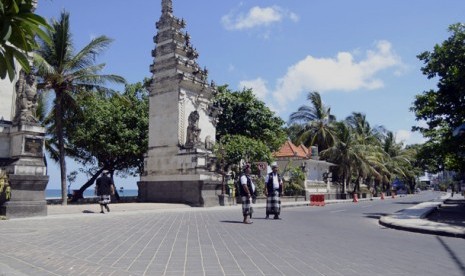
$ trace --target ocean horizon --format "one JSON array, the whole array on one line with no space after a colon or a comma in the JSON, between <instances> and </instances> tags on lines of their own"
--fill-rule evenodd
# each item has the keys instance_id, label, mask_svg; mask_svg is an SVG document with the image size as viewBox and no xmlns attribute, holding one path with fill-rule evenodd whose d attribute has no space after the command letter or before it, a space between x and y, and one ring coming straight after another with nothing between
<instances>
[{"instance_id":1,"label":"ocean horizon","mask_svg":"<svg viewBox=\"0 0 465 276\"><path fill-rule=\"evenodd\" d=\"M45 192L45 198L48 199L61 198L61 189L46 189ZM122 197L137 196L138 194L138 190L136 189L123 189L125 190L118 189L118 194ZM85 189L83 196L86 198L93 197L95 196L94 192L94 188L93 187L86 190Z\"/></svg>"}]
</instances>

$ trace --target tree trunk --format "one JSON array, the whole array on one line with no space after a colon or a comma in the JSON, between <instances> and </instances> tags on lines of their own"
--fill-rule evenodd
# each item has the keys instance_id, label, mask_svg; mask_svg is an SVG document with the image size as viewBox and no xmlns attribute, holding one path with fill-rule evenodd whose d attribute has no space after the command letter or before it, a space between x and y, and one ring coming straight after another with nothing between
<instances>
[{"instance_id":1,"label":"tree trunk","mask_svg":"<svg viewBox=\"0 0 465 276\"><path fill-rule=\"evenodd\" d=\"M63 121L62 98L62 91L56 91L55 108L56 133L57 134L59 155L60 171L62 201L62 205L67 205L67 195L66 174L65 150L64 146L63 127Z\"/></svg>"},{"instance_id":2,"label":"tree trunk","mask_svg":"<svg viewBox=\"0 0 465 276\"><path fill-rule=\"evenodd\" d=\"M74 193L73 192L72 202L76 202L78 199L83 198L83 194L86 189L93 185L95 181L102 172L104 169L105 168L101 168L84 184L81 186L79 190Z\"/></svg>"},{"instance_id":3,"label":"tree trunk","mask_svg":"<svg viewBox=\"0 0 465 276\"><path fill-rule=\"evenodd\" d=\"M343 184L342 189L342 193L345 194L347 190L346 175L346 174L345 170L342 174L342 182Z\"/></svg>"},{"instance_id":4,"label":"tree trunk","mask_svg":"<svg viewBox=\"0 0 465 276\"><path fill-rule=\"evenodd\" d=\"M111 178L113 183L114 189L114 193L115 193L114 195L116 200L119 201L120 199L120 197L116 187L116 184L114 182L114 172L112 169L111 174Z\"/></svg>"}]
</instances>

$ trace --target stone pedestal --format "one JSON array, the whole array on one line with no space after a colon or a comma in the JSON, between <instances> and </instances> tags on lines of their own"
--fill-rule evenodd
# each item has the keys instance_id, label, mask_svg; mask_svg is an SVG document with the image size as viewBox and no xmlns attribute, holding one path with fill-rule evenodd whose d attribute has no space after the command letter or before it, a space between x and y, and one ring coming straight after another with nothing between
<instances>
[{"instance_id":1,"label":"stone pedestal","mask_svg":"<svg viewBox=\"0 0 465 276\"><path fill-rule=\"evenodd\" d=\"M8 143L7 151L3 151L2 157L3 163L0 164L0 169L7 172L7 181L11 192L9 201L1 203L0 214L12 218L42 216L47 216L47 206L45 198L45 190L49 178L44 161L44 134L45 130L41 126L34 124L12 124L4 128L1 135Z\"/></svg>"},{"instance_id":2,"label":"stone pedestal","mask_svg":"<svg viewBox=\"0 0 465 276\"><path fill-rule=\"evenodd\" d=\"M138 182L138 197L140 201L147 202L180 203L187 204L194 207L204 207L217 206L220 204L221 186L221 182L217 181L206 181L201 180L197 181L142 181Z\"/></svg>"},{"instance_id":3,"label":"stone pedestal","mask_svg":"<svg viewBox=\"0 0 465 276\"><path fill-rule=\"evenodd\" d=\"M11 190L11 196L10 200L3 204L0 208L0 214L9 218L15 218L37 216L47 216L47 206L45 198L45 189L49 178L48 176L26 175L9 175L9 182Z\"/></svg>"}]
</instances>

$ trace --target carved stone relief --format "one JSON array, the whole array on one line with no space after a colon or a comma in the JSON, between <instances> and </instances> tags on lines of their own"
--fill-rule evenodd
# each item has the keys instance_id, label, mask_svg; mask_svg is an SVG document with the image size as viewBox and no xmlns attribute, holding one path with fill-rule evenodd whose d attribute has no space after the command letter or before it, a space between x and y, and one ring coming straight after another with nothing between
<instances>
[{"instance_id":1,"label":"carved stone relief","mask_svg":"<svg viewBox=\"0 0 465 276\"><path fill-rule=\"evenodd\" d=\"M191 112L188 118L187 136L187 140L185 146L187 148L193 148L197 145L198 145L200 141L199 140L201 130L199 127L199 113L196 111L192 111L194 112Z\"/></svg>"},{"instance_id":2,"label":"carved stone relief","mask_svg":"<svg viewBox=\"0 0 465 276\"><path fill-rule=\"evenodd\" d=\"M14 122L17 123L37 123L36 112L38 104L37 101L37 87L36 77L32 74L26 74L22 70L19 75L19 78L16 84L16 112Z\"/></svg>"}]
</instances>

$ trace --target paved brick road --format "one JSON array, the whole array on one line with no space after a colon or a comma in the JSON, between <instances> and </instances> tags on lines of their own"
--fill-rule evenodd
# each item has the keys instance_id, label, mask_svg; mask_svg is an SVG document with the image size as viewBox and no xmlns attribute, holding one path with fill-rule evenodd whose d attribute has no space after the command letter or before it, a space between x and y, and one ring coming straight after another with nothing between
<instances>
[{"instance_id":1,"label":"paved brick road","mask_svg":"<svg viewBox=\"0 0 465 276\"><path fill-rule=\"evenodd\" d=\"M324 227L317 228L311 221L311 217L325 217L323 210L332 217L340 214L334 204L323 209L317 207L283 208L283 220L264 220L264 209L257 210L253 225L242 225L240 207L188 208L167 209L112 212L104 215L96 213L98 206L81 206L77 213L65 215L53 215L48 217L0 221L0 275L185 275L368 275L416 275L414 266L407 272L404 267L393 267L385 266L400 256L418 258L424 265L422 275L427 271L437 272L448 271L428 260L433 255L443 264L453 264L444 250L437 254L413 248L407 252L398 246L380 238L400 236L408 240L418 240L418 235L394 230L383 230L376 220L359 215L366 233L372 233L362 235L344 230L339 231L333 226L326 236ZM425 236L429 244L438 244L431 236ZM366 246L371 244L381 244L381 247ZM461 275L455 271L451 275ZM446 242L455 241L444 238Z\"/></svg>"}]
</instances>

